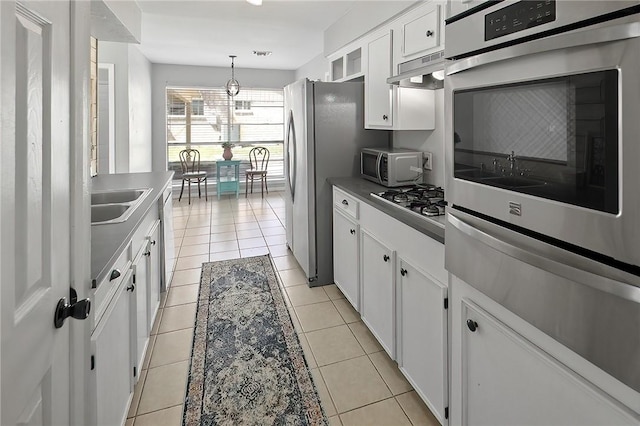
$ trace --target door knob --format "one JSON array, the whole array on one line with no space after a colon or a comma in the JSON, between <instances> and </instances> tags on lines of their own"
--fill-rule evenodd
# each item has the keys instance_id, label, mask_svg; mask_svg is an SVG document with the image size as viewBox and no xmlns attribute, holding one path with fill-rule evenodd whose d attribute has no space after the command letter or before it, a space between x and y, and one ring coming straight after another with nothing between
<instances>
[{"instance_id":1,"label":"door knob","mask_svg":"<svg viewBox=\"0 0 640 426\"><path fill-rule=\"evenodd\" d=\"M384 116L383 114L383 120L385 120L385 122L388 118L389 117L385 114Z\"/></svg>"},{"instance_id":2,"label":"door knob","mask_svg":"<svg viewBox=\"0 0 640 426\"><path fill-rule=\"evenodd\" d=\"M355 234L355 230L354 229L350 229L350 232L352 235Z\"/></svg>"},{"instance_id":3,"label":"door knob","mask_svg":"<svg viewBox=\"0 0 640 426\"><path fill-rule=\"evenodd\" d=\"M471 319L468 319L466 322L467 326L471 332L475 332L477 330L478 326L477 322Z\"/></svg>"},{"instance_id":4,"label":"door knob","mask_svg":"<svg viewBox=\"0 0 640 426\"><path fill-rule=\"evenodd\" d=\"M345 199L343 199L342 202L343 205L348 206L349 204L347 200Z\"/></svg>"},{"instance_id":5,"label":"door knob","mask_svg":"<svg viewBox=\"0 0 640 426\"><path fill-rule=\"evenodd\" d=\"M434 32L430 30L429 29L426 33L426 36L429 37L433 36L434 34Z\"/></svg>"},{"instance_id":6,"label":"door knob","mask_svg":"<svg viewBox=\"0 0 640 426\"><path fill-rule=\"evenodd\" d=\"M385 254L383 257L383 259L386 263L389 259L389 256Z\"/></svg>"},{"instance_id":7,"label":"door knob","mask_svg":"<svg viewBox=\"0 0 640 426\"><path fill-rule=\"evenodd\" d=\"M89 316L91 305L90 299L84 299L77 302L77 294L74 288L70 290L71 296L71 303L67 303L66 297L61 298L58 302L54 314L54 324L55 328L62 328L64 321L67 317L72 317L81 320L85 319Z\"/></svg>"},{"instance_id":8,"label":"door knob","mask_svg":"<svg viewBox=\"0 0 640 426\"><path fill-rule=\"evenodd\" d=\"M131 286L126 287L126 290L132 292L135 290L135 285L133 284L129 285Z\"/></svg>"},{"instance_id":9,"label":"door knob","mask_svg":"<svg viewBox=\"0 0 640 426\"><path fill-rule=\"evenodd\" d=\"M112 281L117 278L121 276L121 271L118 269L113 269L111 273L109 279L109 281Z\"/></svg>"},{"instance_id":10,"label":"door knob","mask_svg":"<svg viewBox=\"0 0 640 426\"><path fill-rule=\"evenodd\" d=\"M407 270L403 268L401 268L401 272L400 270L402 276L406 276L407 274Z\"/></svg>"}]
</instances>

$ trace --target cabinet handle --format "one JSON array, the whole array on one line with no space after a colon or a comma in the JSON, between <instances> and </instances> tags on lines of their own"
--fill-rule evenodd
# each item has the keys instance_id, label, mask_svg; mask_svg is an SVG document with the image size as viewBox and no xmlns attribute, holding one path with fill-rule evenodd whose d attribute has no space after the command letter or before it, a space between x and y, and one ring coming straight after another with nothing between
<instances>
[{"instance_id":1,"label":"cabinet handle","mask_svg":"<svg viewBox=\"0 0 640 426\"><path fill-rule=\"evenodd\" d=\"M430 30L429 29L426 33L426 36L429 37L433 36L434 34L434 32Z\"/></svg>"},{"instance_id":2,"label":"cabinet handle","mask_svg":"<svg viewBox=\"0 0 640 426\"><path fill-rule=\"evenodd\" d=\"M121 276L121 271L118 269L113 269L111 273L109 279L109 281L112 281L116 279Z\"/></svg>"},{"instance_id":3,"label":"cabinet handle","mask_svg":"<svg viewBox=\"0 0 640 426\"><path fill-rule=\"evenodd\" d=\"M402 276L406 276L408 272L407 271L406 269L402 268L401 267L401 271L400 271Z\"/></svg>"},{"instance_id":4,"label":"cabinet handle","mask_svg":"<svg viewBox=\"0 0 640 426\"><path fill-rule=\"evenodd\" d=\"M354 229L350 229L350 232L352 235L355 234L355 230Z\"/></svg>"},{"instance_id":5,"label":"cabinet handle","mask_svg":"<svg viewBox=\"0 0 640 426\"><path fill-rule=\"evenodd\" d=\"M155 240L151 240L153 241L150 241L151 246L152 245L156 245L156 241Z\"/></svg>"},{"instance_id":6,"label":"cabinet handle","mask_svg":"<svg viewBox=\"0 0 640 426\"><path fill-rule=\"evenodd\" d=\"M478 326L477 322L471 319L468 319L466 322L467 326L471 332L475 332L477 330Z\"/></svg>"},{"instance_id":7,"label":"cabinet handle","mask_svg":"<svg viewBox=\"0 0 640 426\"><path fill-rule=\"evenodd\" d=\"M151 252L150 251L148 251L142 254L145 256L150 256Z\"/></svg>"},{"instance_id":8,"label":"cabinet handle","mask_svg":"<svg viewBox=\"0 0 640 426\"><path fill-rule=\"evenodd\" d=\"M385 254L383 257L383 259L386 263L389 259L389 256Z\"/></svg>"},{"instance_id":9,"label":"cabinet handle","mask_svg":"<svg viewBox=\"0 0 640 426\"><path fill-rule=\"evenodd\" d=\"M135 286L136 285L132 284L125 289L128 291L133 292L135 290Z\"/></svg>"},{"instance_id":10,"label":"cabinet handle","mask_svg":"<svg viewBox=\"0 0 640 426\"><path fill-rule=\"evenodd\" d=\"M349 204L347 200L345 199L343 199L342 202L343 205L348 206Z\"/></svg>"},{"instance_id":11,"label":"cabinet handle","mask_svg":"<svg viewBox=\"0 0 640 426\"><path fill-rule=\"evenodd\" d=\"M386 114L384 115L383 116L383 120L386 120L384 121L388 120L388 116Z\"/></svg>"}]
</instances>

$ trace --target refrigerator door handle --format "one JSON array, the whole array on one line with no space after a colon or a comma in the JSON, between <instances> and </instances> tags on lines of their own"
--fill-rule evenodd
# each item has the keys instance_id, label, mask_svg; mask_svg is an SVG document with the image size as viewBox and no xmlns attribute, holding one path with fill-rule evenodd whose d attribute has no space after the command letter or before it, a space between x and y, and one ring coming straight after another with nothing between
<instances>
[{"instance_id":1,"label":"refrigerator door handle","mask_svg":"<svg viewBox=\"0 0 640 426\"><path fill-rule=\"evenodd\" d=\"M624 299L640 303L640 284L634 275L625 277L609 274L601 268L598 272L588 270L588 264L594 262L585 259L581 259L576 256L570 256L550 258L541 254L546 251L543 246L549 247L546 243L538 242L541 249L534 252L514 245L495 235L490 234L488 230L482 230L449 212L447 221L458 230L469 237L477 240L488 246L509 256L543 270L570 280L582 283L598 290L615 295ZM523 239L534 240L522 235Z\"/></svg>"},{"instance_id":2,"label":"refrigerator door handle","mask_svg":"<svg viewBox=\"0 0 640 426\"><path fill-rule=\"evenodd\" d=\"M293 110L290 110L289 119L289 124L287 130L287 136L286 140L287 142L286 153L291 157L293 161L291 163L291 158L288 159L289 166L288 170L288 174L287 178L291 192L291 198L293 202L295 198L295 177L297 150L295 136L295 131ZM293 154L289 150L291 145L293 149ZM293 143L292 145L291 137L293 137Z\"/></svg>"}]
</instances>

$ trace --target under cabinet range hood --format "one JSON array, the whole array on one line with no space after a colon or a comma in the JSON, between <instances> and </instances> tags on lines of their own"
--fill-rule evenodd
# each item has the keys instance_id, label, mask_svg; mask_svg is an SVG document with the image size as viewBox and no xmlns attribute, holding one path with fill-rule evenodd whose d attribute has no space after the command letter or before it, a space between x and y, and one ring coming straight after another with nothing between
<instances>
[{"instance_id":1,"label":"under cabinet range hood","mask_svg":"<svg viewBox=\"0 0 640 426\"><path fill-rule=\"evenodd\" d=\"M444 50L443 50L409 61L402 63L398 65L398 74L387 79L387 83L404 87L409 87L427 89L432 90L444 88L444 69L445 65Z\"/></svg>"}]
</instances>

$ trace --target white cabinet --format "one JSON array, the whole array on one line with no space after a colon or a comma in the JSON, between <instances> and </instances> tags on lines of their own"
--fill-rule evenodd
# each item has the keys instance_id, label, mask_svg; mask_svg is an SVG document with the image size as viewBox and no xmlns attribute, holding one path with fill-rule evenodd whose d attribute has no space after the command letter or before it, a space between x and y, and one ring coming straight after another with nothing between
<instances>
[{"instance_id":1,"label":"white cabinet","mask_svg":"<svg viewBox=\"0 0 640 426\"><path fill-rule=\"evenodd\" d=\"M161 242L160 235L161 225L160 221L156 221L152 227L147 237L149 254L148 259L149 272L148 291L148 316L147 323L148 329L150 332L158 310L160 300L161 282L162 269Z\"/></svg>"},{"instance_id":2,"label":"white cabinet","mask_svg":"<svg viewBox=\"0 0 640 426\"><path fill-rule=\"evenodd\" d=\"M132 273L129 269L119 283L112 301L91 335L91 348L93 353L91 363L90 386L92 390L89 402L92 407L91 412L95 415L94 424L101 425L109 425L124 424L127 414L128 404L133 387L133 354L132 344L134 340L131 328L132 294L130 290L132 285Z\"/></svg>"},{"instance_id":3,"label":"white cabinet","mask_svg":"<svg viewBox=\"0 0 640 426\"><path fill-rule=\"evenodd\" d=\"M411 383L416 391L441 423L445 422L446 416L444 410L447 405L447 307L447 286L439 282L429 274L420 270L408 262L398 257L397 285L398 291L397 302L397 327L398 331L397 360L400 369Z\"/></svg>"},{"instance_id":4,"label":"white cabinet","mask_svg":"<svg viewBox=\"0 0 640 426\"><path fill-rule=\"evenodd\" d=\"M392 27L396 33L393 49L393 71L397 72L399 64L406 62L440 51L444 49L444 12L447 7L444 2L428 1L409 11L398 18L392 25Z\"/></svg>"},{"instance_id":5,"label":"white cabinet","mask_svg":"<svg viewBox=\"0 0 640 426\"><path fill-rule=\"evenodd\" d=\"M361 313L362 319L392 359L395 359L395 323L394 319L395 309L395 292L393 280L394 252L369 233L363 229L361 233L361 257L360 261L362 282L361 292L362 296Z\"/></svg>"},{"instance_id":6,"label":"white cabinet","mask_svg":"<svg viewBox=\"0 0 640 426\"><path fill-rule=\"evenodd\" d=\"M388 84L386 80L392 75L392 42L394 35L392 31L386 30L373 35L367 45L367 67L365 75L365 128L372 129L413 130L431 130L435 128L435 91L412 88L402 88Z\"/></svg>"},{"instance_id":7,"label":"white cabinet","mask_svg":"<svg viewBox=\"0 0 640 426\"><path fill-rule=\"evenodd\" d=\"M389 30L367 43L368 54L367 73L365 79L365 128L390 128L393 126L392 103L392 86L385 81L391 74L392 61L391 60L391 46L392 34Z\"/></svg>"},{"instance_id":8,"label":"white cabinet","mask_svg":"<svg viewBox=\"0 0 640 426\"><path fill-rule=\"evenodd\" d=\"M149 290L150 271L148 259L149 255L147 244L144 244L139 250L134 259L132 267L133 273L133 277L132 282L133 286L132 291L135 302L135 314L132 319L132 323L135 329L135 345L134 350L135 356L133 365L139 370L142 366L149 337L149 328L148 324L149 310L148 298Z\"/></svg>"},{"instance_id":9,"label":"white cabinet","mask_svg":"<svg viewBox=\"0 0 640 426\"><path fill-rule=\"evenodd\" d=\"M353 221L349 219L336 208L334 208L333 215L333 252L334 282L357 311L359 308L359 272L358 263L359 255L358 251L359 235L359 226Z\"/></svg>"},{"instance_id":10,"label":"white cabinet","mask_svg":"<svg viewBox=\"0 0 640 426\"><path fill-rule=\"evenodd\" d=\"M453 424L507 424L638 425L639 417L585 378L559 361L559 354L569 350L560 344L550 345L548 337L455 277L452 277L452 383L451 420Z\"/></svg>"},{"instance_id":11,"label":"white cabinet","mask_svg":"<svg viewBox=\"0 0 640 426\"><path fill-rule=\"evenodd\" d=\"M330 64L329 77L329 81L338 82L352 80L363 76L363 53L362 49L358 44L354 43L334 54L333 54L328 57Z\"/></svg>"},{"instance_id":12,"label":"white cabinet","mask_svg":"<svg viewBox=\"0 0 640 426\"><path fill-rule=\"evenodd\" d=\"M163 271L161 279L161 291L168 291L173 275L175 264L175 256L173 218L172 193L172 183L170 182L164 190L160 208L162 228L162 258L161 262Z\"/></svg>"}]
</instances>

